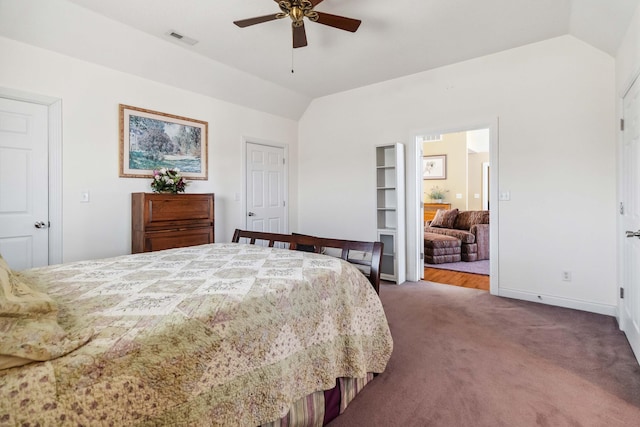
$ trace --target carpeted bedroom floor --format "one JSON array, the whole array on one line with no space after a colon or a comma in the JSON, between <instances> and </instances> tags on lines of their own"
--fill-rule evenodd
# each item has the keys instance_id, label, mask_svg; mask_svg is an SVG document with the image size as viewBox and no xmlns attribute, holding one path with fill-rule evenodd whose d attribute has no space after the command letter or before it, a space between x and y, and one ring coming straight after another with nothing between
<instances>
[{"instance_id":1,"label":"carpeted bedroom floor","mask_svg":"<svg viewBox=\"0 0 640 427\"><path fill-rule=\"evenodd\" d=\"M380 293L394 339L394 351L387 369L364 389L341 416L331 423L330 427L355 426L636 426L640 425L640 368L624 336L613 317L492 296L488 292L427 282L408 283L401 285L382 285Z\"/></svg>"}]
</instances>

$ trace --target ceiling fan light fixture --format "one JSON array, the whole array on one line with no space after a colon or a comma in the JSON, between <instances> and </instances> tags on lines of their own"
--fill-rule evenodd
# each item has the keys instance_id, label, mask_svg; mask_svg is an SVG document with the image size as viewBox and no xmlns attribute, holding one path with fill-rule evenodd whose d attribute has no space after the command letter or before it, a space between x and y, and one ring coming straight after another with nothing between
<instances>
[{"instance_id":1,"label":"ceiling fan light fixture","mask_svg":"<svg viewBox=\"0 0 640 427\"><path fill-rule=\"evenodd\" d=\"M290 17L294 23L301 23L305 15L301 8L294 6L291 10L289 14Z\"/></svg>"}]
</instances>

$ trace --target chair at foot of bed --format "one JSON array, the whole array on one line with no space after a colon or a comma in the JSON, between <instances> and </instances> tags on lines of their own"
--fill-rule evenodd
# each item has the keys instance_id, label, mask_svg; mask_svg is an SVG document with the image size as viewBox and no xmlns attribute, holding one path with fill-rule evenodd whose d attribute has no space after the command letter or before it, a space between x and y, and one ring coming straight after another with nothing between
<instances>
[{"instance_id":1,"label":"chair at foot of bed","mask_svg":"<svg viewBox=\"0 0 640 427\"><path fill-rule=\"evenodd\" d=\"M251 244L264 241L270 248L279 242L286 248L293 250L303 250L318 253L323 253L330 256L335 256L357 266L369 280L377 293L379 293L380 275L380 265L383 246L383 242L371 242L324 238L299 234L285 234L254 231L236 229L232 239L233 243L245 242Z\"/></svg>"}]
</instances>

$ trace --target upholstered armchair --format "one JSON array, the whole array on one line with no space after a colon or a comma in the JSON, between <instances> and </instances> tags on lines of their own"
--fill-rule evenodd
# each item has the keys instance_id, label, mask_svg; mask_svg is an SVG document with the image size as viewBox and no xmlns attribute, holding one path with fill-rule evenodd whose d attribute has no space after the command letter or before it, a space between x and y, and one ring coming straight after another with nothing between
<instances>
[{"instance_id":1,"label":"upholstered armchair","mask_svg":"<svg viewBox=\"0 0 640 427\"><path fill-rule=\"evenodd\" d=\"M489 211L458 211L458 209L452 209L450 210L439 210L433 220L425 224L424 232L441 234L457 238L461 241L461 257L462 261L473 261L489 259Z\"/></svg>"}]
</instances>

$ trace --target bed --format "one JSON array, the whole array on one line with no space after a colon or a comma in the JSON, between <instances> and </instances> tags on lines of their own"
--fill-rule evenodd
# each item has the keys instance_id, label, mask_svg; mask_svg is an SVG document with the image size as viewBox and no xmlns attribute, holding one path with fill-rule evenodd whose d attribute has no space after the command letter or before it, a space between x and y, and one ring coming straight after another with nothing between
<instances>
[{"instance_id":1,"label":"bed","mask_svg":"<svg viewBox=\"0 0 640 427\"><path fill-rule=\"evenodd\" d=\"M309 425L323 424L312 404L326 405L327 391L341 385L342 410L373 374L383 372L394 347L381 303L369 281L355 266L343 260L316 253L238 243L218 243L206 245L44 267L16 273L5 267L9 282L31 286L33 299L49 298L50 303L37 305L16 325L16 301L8 301L6 285L0 306L0 332L4 351L17 330L41 343L49 337L43 348L14 346L14 352L0 351L15 364L26 355L27 364L0 369L0 425L149 425L246 426L296 424L299 412ZM42 318L58 327L50 334L28 331L28 322L43 322Z\"/></svg>"}]
</instances>

